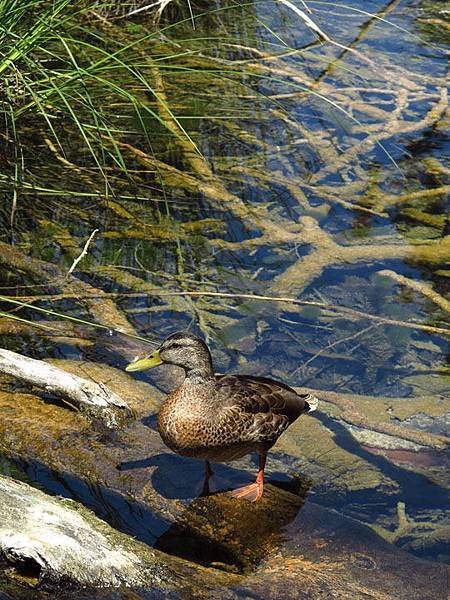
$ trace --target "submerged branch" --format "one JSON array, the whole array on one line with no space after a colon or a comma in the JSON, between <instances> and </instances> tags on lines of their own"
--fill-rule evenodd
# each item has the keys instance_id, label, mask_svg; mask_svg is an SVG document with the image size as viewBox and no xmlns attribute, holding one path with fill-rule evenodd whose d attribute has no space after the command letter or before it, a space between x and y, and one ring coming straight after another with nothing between
<instances>
[{"instance_id":1,"label":"submerged branch","mask_svg":"<svg viewBox=\"0 0 450 600\"><path fill-rule=\"evenodd\" d=\"M388 208L415 201L416 200L425 200L434 199L437 197L446 197L450 192L450 185L443 185L438 187L411 192L399 195L383 195L376 203L383 208Z\"/></svg>"},{"instance_id":2,"label":"submerged branch","mask_svg":"<svg viewBox=\"0 0 450 600\"><path fill-rule=\"evenodd\" d=\"M447 329L410 321L402 321L371 314L342 306L324 303L324 302L304 300L283 296L270 296L251 294L228 293L201 291L196 292L192 291L187 292L181 291L179 292L151 292L155 295L162 296L180 295L199 296L212 296L228 298L235 298L253 300L272 301L281 303L302 305L303 306L311 306L340 313L348 318L362 320L364 319L376 321L384 324L420 330L440 335L450 336L450 329Z\"/></svg>"},{"instance_id":3,"label":"submerged branch","mask_svg":"<svg viewBox=\"0 0 450 600\"><path fill-rule=\"evenodd\" d=\"M378 275L388 277L401 285L405 286L421 294L433 302L443 310L450 313L450 301L445 298L437 292L428 284L424 282L416 281L390 270L386 269L378 272Z\"/></svg>"}]
</instances>

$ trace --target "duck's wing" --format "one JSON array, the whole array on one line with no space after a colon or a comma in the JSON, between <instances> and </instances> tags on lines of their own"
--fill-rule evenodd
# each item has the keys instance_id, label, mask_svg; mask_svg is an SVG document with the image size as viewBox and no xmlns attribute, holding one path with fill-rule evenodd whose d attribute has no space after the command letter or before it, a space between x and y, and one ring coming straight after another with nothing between
<instances>
[{"instance_id":1,"label":"duck's wing","mask_svg":"<svg viewBox=\"0 0 450 600\"><path fill-rule=\"evenodd\" d=\"M287 417L290 423L296 420L301 414L310 412L316 408L318 399L308 393L300 394L285 384L268 378L242 375L224 375L217 377L217 386L222 406L237 406L246 413L271 413Z\"/></svg>"},{"instance_id":2,"label":"duck's wing","mask_svg":"<svg viewBox=\"0 0 450 600\"><path fill-rule=\"evenodd\" d=\"M314 410L318 400L310 394L299 394L285 384L266 378L241 375L226 375L217 377L218 401L222 404L222 409L236 421L236 425L244 428L246 437L262 442L274 443L284 430L302 414Z\"/></svg>"}]
</instances>

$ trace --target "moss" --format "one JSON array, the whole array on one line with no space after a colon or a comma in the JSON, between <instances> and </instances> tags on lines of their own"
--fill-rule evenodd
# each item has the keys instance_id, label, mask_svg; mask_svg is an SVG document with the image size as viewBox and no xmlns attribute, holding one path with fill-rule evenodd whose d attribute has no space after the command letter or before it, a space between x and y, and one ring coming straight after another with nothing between
<instances>
[{"instance_id":1,"label":"moss","mask_svg":"<svg viewBox=\"0 0 450 600\"><path fill-rule=\"evenodd\" d=\"M445 215L436 215L427 213L415 208L410 207L401 211L401 215L405 216L412 220L417 221L426 225L442 230L445 225L445 221L446 219ZM435 237L433 233L431 237Z\"/></svg>"},{"instance_id":2,"label":"moss","mask_svg":"<svg viewBox=\"0 0 450 600\"><path fill-rule=\"evenodd\" d=\"M398 489L398 485L368 461L356 456L340 447L336 442L334 433L314 418L305 416L300 419L289 428L285 435L279 439L274 449L284 452L289 455L304 458L309 462L317 465L327 473L330 480L327 484L331 494L331 489L336 488L346 492L353 492L379 488L394 494ZM316 479L313 475L316 484L320 484L320 478Z\"/></svg>"}]
</instances>

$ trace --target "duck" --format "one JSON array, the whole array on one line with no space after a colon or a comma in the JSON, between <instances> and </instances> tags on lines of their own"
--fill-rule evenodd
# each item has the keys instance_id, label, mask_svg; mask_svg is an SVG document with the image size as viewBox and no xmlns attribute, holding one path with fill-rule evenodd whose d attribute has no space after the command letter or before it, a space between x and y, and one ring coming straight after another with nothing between
<instances>
[{"instance_id":1,"label":"duck","mask_svg":"<svg viewBox=\"0 0 450 600\"><path fill-rule=\"evenodd\" d=\"M264 486L264 475L267 453L286 429L302 415L314 411L318 404L318 399L306 391L296 391L284 383L264 377L239 374L215 374L210 351L206 343L199 337L189 332L181 331L168 336L158 349L143 358L137 358L125 367L128 372L142 371L164 364L177 366L184 370L184 381L178 388L171 392L163 402L159 412L157 424L159 433L165 445L179 455L205 460L205 477L204 490L208 491L208 482L213 473L210 462L226 462L238 459L250 453L257 452L259 457L259 469L254 483L232 490L232 496L254 502L262 498Z\"/></svg>"}]
</instances>

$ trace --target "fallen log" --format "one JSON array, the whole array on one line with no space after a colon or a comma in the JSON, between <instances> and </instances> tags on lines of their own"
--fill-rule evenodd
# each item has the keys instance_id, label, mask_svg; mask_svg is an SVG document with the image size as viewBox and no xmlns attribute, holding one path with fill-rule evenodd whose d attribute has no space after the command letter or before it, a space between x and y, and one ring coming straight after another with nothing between
<instances>
[{"instance_id":1,"label":"fallen log","mask_svg":"<svg viewBox=\"0 0 450 600\"><path fill-rule=\"evenodd\" d=\"M114 530L87 510L72 502L51 497L27 484L0 475L0 557L23 572L41 581L55 582L64 581L85 586L114 587L121 585L138 586L151 580L151 568L132 550L132 540ZM152 552L146 549L147 555Z\"/></svg>"},{"instance_id":2,"label":"fallen log","mask_svg":"<svg viewBox=\"0 0 450 600\"><path fill-rule=\"evenodd\" d=\"M118 395L110 390L103 384L74 375L44 361L33 359L5 349L0 349L0 372L57 395L70 404L90 417L100 420L103 424L110 428L114 428L118 426L132 414L126 402Z\"/></svg>"}]
</instances>

